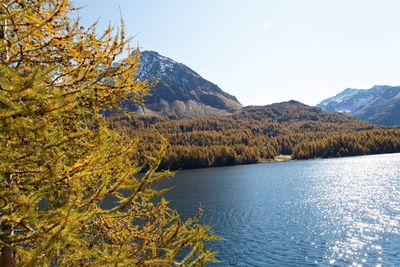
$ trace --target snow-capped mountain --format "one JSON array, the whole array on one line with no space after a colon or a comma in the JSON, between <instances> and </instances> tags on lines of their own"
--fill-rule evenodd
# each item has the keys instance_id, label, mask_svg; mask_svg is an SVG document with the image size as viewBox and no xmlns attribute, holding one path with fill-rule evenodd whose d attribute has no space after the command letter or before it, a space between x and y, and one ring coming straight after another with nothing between
<instances>
[{"instance_id":1,"label":"snow-capped mountain","mask_svg":"<svg viewBox=\"0 0 400 267\"><path fill-rule=\"evenodd\" d=\"M133 104L128 102L124 104L127 108L136 109L144 114L155 115L155 114L178 118L208 115L222 115L241 108L242 106L235 97L223 91L216 85L206 80L190 68L167 57L161 55L153 51L143 51L141 54L141 65L136 79L147 80L156 82L156 86L150 91L151 95L144 98L145 107L138 107Z\"/></svg>"},{"instance_id":2,"label":"snow-capped mountain","mask_svg":"<svg viewBox=\"0 0 400 267\"><path fill-rule=\"evenodd\" d=\"M385 85L381 86L375 86L370 89L347 89L333 97L327 99L316 105L325 111L345 113L367 121L371 123L389 126L400 125L400 86L388 86Z\"/></svg>"}]
</instances>

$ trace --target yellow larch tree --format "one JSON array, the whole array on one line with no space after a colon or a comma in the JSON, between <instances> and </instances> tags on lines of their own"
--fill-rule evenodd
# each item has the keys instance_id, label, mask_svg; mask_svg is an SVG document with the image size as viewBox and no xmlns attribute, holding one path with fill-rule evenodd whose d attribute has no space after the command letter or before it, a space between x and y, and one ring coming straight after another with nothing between
<instances>
[{"instance_id":1,"label":"yellow larch tree","mask_svg":"<svg viewBox=\"0 0 400 267\"><path fill-rule=\"evenodd\" d=\"M0 221L0 266L196 266L215 260L214 254L205 247L205 242L216 239L208 227L198 223L198 218L182 221L176 211L169 208L167 202L162 196L163 191L155 190L153 184L171 173L156 171L165 150L165 144L156 153L149 151L148 155L140 155L137 148L140 138L127 137L122 130L112 129L103 115L104 111L119 107L121 101L127 98L139 104L147 93L149 86L147 82L134 79L139 67L139 50L132 54L127 47L129 39L124 36L123 24L117 31L110 27L100 34L96 32L95 25L84 29L77 19L72 19L71 14L74 10L68 0L2 0L0 8ZM113 206L106 208L100 206L105 198L113 200ZM128 57L115 65L116 57L126 52Z\"/></svg>"}]
</instances>

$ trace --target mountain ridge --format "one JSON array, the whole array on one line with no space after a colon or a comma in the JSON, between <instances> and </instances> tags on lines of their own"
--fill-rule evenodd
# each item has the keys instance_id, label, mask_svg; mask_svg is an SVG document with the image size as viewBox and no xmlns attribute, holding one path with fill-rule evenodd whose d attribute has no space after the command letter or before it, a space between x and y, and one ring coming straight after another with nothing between
<instances>
[{"instance_id":1,"label":"mountain ridge","mask_svg":"<svg viewBox=\"0 0 400 267\"><path fill-rule=\"evenodd\" d=\"M243 107L236 97L224 91L215 84L207 80L189 67L154 51L144 51L139 53L141 62L136 79L148 81L156 85L150 90L150 95L144 97L144 105L140 106L127 100L123 102L123 107L129 111L134 112L142 116L158 116L175 119L190 118L209 116L226 116L252 110L260 113L263 106L249 106ZM324 100L316 106L324 111L343 113L374 124L389 126L400 125L400 86L377 85L369 89L362 89L348 88L334 96ZM294 100L281 103L300 105L304 104Z\"/></svg>"},{"instance_id":2,"label":"mountain ridge","mask_svg":"<svg viewBox=\"0 0 400 267\"><path fill-rule=\"evenodd\" d=\"M317 105L319 107L324 111L339 112L361 119L373 124L388 126L393 126L400 125L400 86L376 85L369 89L358 89L348 88L334 96L326 99Z\"/></svg>"},{"instance_id":3,"label":"mountain ridge","mask_svg":"<svg viewBox=\"0 0 400 267\"><path fill-rule=\"evenodd\" d=\"M141 64L136 79L143 80L147 80L156 84L150 91L150 95L144 98L144 106L140 107L130 102L125 102L124 105L129 111L135 111L142 115L156 115L174 118L181 118L211 115L226 115L242 107L241 103L237 100L235 96L228 94L215 84L205 79L196 72L184 64L177 62L154 51L143 51L140 55Z\"/></svg>"}]
</instances>

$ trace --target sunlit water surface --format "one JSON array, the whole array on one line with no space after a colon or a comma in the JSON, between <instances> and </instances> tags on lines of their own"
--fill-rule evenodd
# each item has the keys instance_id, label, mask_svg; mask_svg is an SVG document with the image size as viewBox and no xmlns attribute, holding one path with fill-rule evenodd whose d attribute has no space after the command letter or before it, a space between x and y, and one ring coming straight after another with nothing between
<instances>
[{"instance_id":1,"label":"sunlit water surface","mask_svg":"<svg viewBox=\"0 0 400 267\"><path fill-rule=\"evenodd\" d=\"M184 217L193 216L200 206L205 210L202 222L211 225L215 233L219 234L224 240L211 243L209 247L218 252L218 258L223 261L219 266L319 266L323 265L344 266L400 266L400 154L382 155L322 160L294 161L290 162L180 171L174 178L164 183L165 186L175 186L167 195L172 204Z\"/></svg>"}]
</instances>

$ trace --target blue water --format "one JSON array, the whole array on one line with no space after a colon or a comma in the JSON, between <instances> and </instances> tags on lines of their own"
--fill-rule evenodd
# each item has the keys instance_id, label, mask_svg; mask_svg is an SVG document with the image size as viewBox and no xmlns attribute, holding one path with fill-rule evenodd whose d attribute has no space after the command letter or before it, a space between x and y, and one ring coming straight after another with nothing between
<instances>
[{"instance_id":1,"label":"blue water","mask_svg":"<svg viewBox=\"0 0 400 267\"><path fill-rule=\"evenodd\" d=\"M180 171L163 185L175 187L166 195L172 204L184 217L193 216L201 205L204 210L202 223L211 225L215 233L222 236L225 240L213 242L209 247L218 252L218 259L223 260L218 266L400 266L400 154L381 155L334 159L299 161Z\"/></svg>"}]
</instances>

